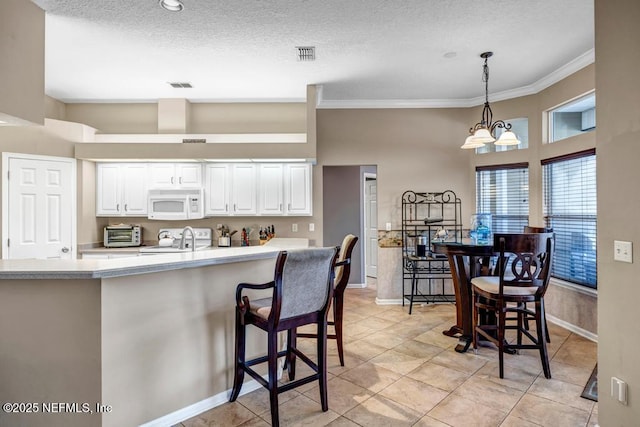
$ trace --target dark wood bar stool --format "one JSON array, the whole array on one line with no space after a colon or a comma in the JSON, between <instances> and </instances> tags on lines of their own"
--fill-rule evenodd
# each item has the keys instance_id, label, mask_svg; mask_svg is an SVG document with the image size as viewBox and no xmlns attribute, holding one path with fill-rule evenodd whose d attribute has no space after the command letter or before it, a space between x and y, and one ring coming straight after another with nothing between
<instances>
[{"instance_id":1,"label":"dark wood bar stool","mask_svg":"<svg viewBox=\"0 0 640 427\"><path fill-rule=\"evenodd\" d=\"M280 252L276 262L274 281L262 284L241 283L236 288L236 336L234 384L229 401L235 401L239 395L246 372L269 391L272 426L279 427L278 394L315 380L319 382L321 405L323 411L328 411L326 355L327 321L328 310L333 293L333 282L335 265L339 247L302 249ZM318 331L317 348L317 364L295 347L295 332L297 327L313 323L317 324ZM253 325L267 332L268 350L266 355L249 361L245 360L246 325ZM289 378L291 382L278 387L278 357L286 357ZM295 362L296 356L306 363L315 373L309 376L295 381ZM272 289L272 297L250 301L242 292L246 289ZM268 381L252 369L253 365L268 362ZM279 331L287 331L287 349L279 352L277 346Z\"/></svg>"},{"instance_id":2,"label":"dark wood bar stool","mask_svg":"<svg viewBox=\"0 0 640 427\"><path fill-rule=\"evenodd\" d=\"M533 349L539 350L545 378L551 378L549 362L545 336L546 332L546 323L544 305L544 295L549 283L554 245L553 233L527 233L525 234L494 234L494 249L499 253L497 263L498 276L480 276L472 279L473 307L473 347L477 350L479 334L498 347L500 378L504 378L504 350ZM480 310L495 313L496 323L481 324ZM525 316L536 320L536 336L532 335L524 325ZM517 342L513 344L505 342L505 333L507 329L517 330ZM506 316L510 313L516 315L517 325L506 324ZM534 303L535 311L527 309L525 303ZM523 334L530 340L532 344L522 344Z\"/></svg>"},{"instance_id":3,"label":"dark wood bar stool","mask_svg":"<svg viewBox=\"0 0 640 427\"><path fill-rule=\"evenodd\" d=\"M523 233L553 233L553 228L546 227L524 226ZM526 316L524 318L524 323L526 328L529 329L529 320L534 320ZM551 343L548 327L546 327L546 339L547 343ZM545 319L545 327L546 325L546 317ZM526 303L523 304L526 306Z\"/></svg>"},{"instance_id":4,"label":"dark wood bar stool","mask_svg":"<svg viewBox=\"0 0 640 427\"><path fill-rule=\"evenodd\" d=\"M352 252L358 240L356 236L349 234L343 240L336 265L334 285L333 306L333 320L327 323L334 326L335 333L326 335L330 339L336 339L339 358L341 366L344 366L343 341L343 322L344 300L344 293L348 283L350 275L351 259ZM316 338L318 334L308 333L298 333L296 337L309 338Z\"/></svg>"}]
</instances>

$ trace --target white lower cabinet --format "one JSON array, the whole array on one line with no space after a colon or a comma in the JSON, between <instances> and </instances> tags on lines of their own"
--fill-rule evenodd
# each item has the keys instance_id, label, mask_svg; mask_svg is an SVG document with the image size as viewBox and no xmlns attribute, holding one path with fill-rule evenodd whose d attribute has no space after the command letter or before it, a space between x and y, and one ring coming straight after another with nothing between
<instances>
[{"instance_id":1,"label":"white lower cabinet","mask_svg":"<svg viewBox=\"0 0 640 427\"><path fill-rule=\"evenodd\" d=\"M96 216L147 216L147 163L100 163L97 165Z\"/></svg>"}]
</instances>

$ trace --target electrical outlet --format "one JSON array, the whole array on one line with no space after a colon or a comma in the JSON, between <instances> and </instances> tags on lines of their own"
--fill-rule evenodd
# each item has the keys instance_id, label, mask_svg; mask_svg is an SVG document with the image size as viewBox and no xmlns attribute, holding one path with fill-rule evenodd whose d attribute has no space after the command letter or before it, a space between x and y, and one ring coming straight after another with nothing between
<instances>
[{"instance_id":1,"label":"electrical outlet","mask_svg":"<svg viewBox=\"0 0 640 427\"><path fill-rule=\"evenodd\" d=\"M624 241L620 241L614 240L614 260L624 262L632 263L632 242Z\"/></svg>"},{"instance_id":2,"label":"electrical outlet","mask_svg":"<svg viewBox=\"0 0 640 427\"><path fill-rule=\"evenodd\" d=\"M387 222L385 225L386 231L391 231L392 227L391 229L392 225L391 222Z\"/></svg>"},{"instance_id":3,"label":"electrical outlet","mask_svg":"<svg viewBox=\"0 0 640 427\"><path fill-rule=\"evenodd\" d=\"M315 231L315 224L313 223L309 223L309 231L311 232Z\"/></svg>"},{"instance_id":4,"label":"electrical outlet","mask_svg":"<svg viewBox=\"0 0 640 427\"><path fill-rule=\"evenodd\" d=\"M296 223L292 224L292 232L298 232L298 225L299 224Z\"/></svg>"}]
</instances>

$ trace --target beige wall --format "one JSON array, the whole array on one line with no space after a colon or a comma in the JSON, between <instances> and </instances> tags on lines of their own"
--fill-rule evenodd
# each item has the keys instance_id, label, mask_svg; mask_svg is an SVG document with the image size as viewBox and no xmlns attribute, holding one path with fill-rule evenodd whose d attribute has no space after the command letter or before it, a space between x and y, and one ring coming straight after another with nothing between
<instances>
[{"instance_id":1,"label":"beige wall","mask_svg":"<svg viewBox=\"0 0 640 427\"><path fill-rule=\"evenodd\" d=\"M640 157L640 84L637 71L640 67L640 52L637 42L640 38L640 2L633 0L622 0L615 2L595 0L596 71L598 139L597 150L598 172L598 279L599 285L598 316L599 322L598 375L602 385L599 397L599 423L604 426L636 426L640 417L640 369L637 362L640 349L637 302L640 295L638 279L640 272L639 251L634 250L634 264L613 261L613 240L633 241L636 250L640 241L640 228L637 224L640 200L637 195L637 186L640 181L640 169L637 162ZM612 375L622 379L629 385L627 406L617 402L610 395L609 386Z\"/></svg>"},{"instance_id":2,"label":"beige wall","mask_svg":"<svg viewBox=\"0 0 640 427\"><path fill-rule=\"evenodd\" d=\"M187 133L302 133L306 132L306 103L249 103L233 104L211 103L189 103L187 122ZM65 120L85 124L97 129L99 133L111 134L158 134L158 104L154 103L107 104L91 103L66 104Z\"/></svg>"},{"instance_id":3,"label":"beige wall","mask_svg":"<svg viewBox=\"0 0 640 427\"><path fill-rule=\"evenodd\" d=\"M365 109L361 110L317 110L318 136L318 166L361 165L377 165L377 182L378 230L385 230L385 222L391 222L393 231L401 229L401 195L405 190L424 191L452 190L461 198L463 220L473 212L475 203L471 191L473 186L469 184L473 178L468 167L471 153L460 149L470 122L468 109ZM401 252L396 248L378 248L378 298L382 300L400 300L402 293ZM314 181L314 195L323 194L321 169L317 168ZM322 213L321 199L313 206L316 216Z\"/></svg>"},{"instance_id":4,"label":"beige wall","mask_svg":"<svg viewBox=\"0 0 640 427\"><path fill-rule=\"evenodd\" d=\"M276 258L107 279L102 280L102 401L114 406L114 412L103 417L103 426L129 426L140 425L231 389L233 381L234 339L235 316L234 307L236 285L242 282L265 283L273 279ZM265 334L257 328L249 326L247 330L247 359L264 354ZM253 300L257 292L264 298L265 291L249 291L247 295ZM265 373L261 364L258 372Z\"/></svg>"},{"instance_id":5,"label":"beige wall","mask_svg":"<svg viewBox=\"0 0 640 427\"><path fill-rule=\"evenodd\" d=\"M44 46L45 12L28 0L3 0L0 5L0 119L12 123L11 118L17 118L19 122L23 120L37 124L43 124L44 118Z\"/></svg>"},{"instance_id":6,"label":"beige wall","mask_svg":"<svg viewBox=\"0 0 640 427\"><path fill-rule=\"evenodd\" d=\"M51 280L44 284L42 280L0 280L0 334L3 343L0 355L0 384L0 401L5 402L66 402L90 403L92 407L97 402L110 403L102 400L100 280ZM102 425L99 415L67 413L44 414L41 405L39 413L8 414L0 411L0 425L19 427L79 426L84 427Z\"/></svg>"}]
</instances>

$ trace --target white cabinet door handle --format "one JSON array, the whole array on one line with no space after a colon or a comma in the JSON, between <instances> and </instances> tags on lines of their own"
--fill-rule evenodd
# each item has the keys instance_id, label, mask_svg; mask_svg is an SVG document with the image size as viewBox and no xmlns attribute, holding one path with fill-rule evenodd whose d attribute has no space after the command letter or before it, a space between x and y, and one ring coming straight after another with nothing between
<instances>
[{"instance_id":1,"label":"white cabinet door handle","mask_svg":"<svg viewBox=\"0 0 640 427\"><path fill-rule=\"evenodd\" d=\"M179 184L182 184L182 177L179 177Z\"/></svg>"},{"instance_id":2,"label":"white cabinet door handle","mask_svg":"<svg viewBox=\"0 0 640 427\"><path fill-rule=\"evenodd\" d=\"M125 204L124 207L125 212L128 211L128 204Z\"/></svg>"},{"instance_id":3,"label":"white cabinet door handle","mask_svg":"<svg viewBox=\"0 0 640 427\"><path fill-rule=\"evenodd\" d=\"M120 210L120 204L117 204L116 209L119 213Z\"/></svg>"},{"instance_id":4,"label":"white cabinet door handle","mask_svg":"<svg viewBox=\"0 0 640 427\"><path fill-rule=\"evenodd\" d=\"M172 185L173 183L174 185L174 177L171 177L170 181Z\"/></svg>"}]
</instances>

